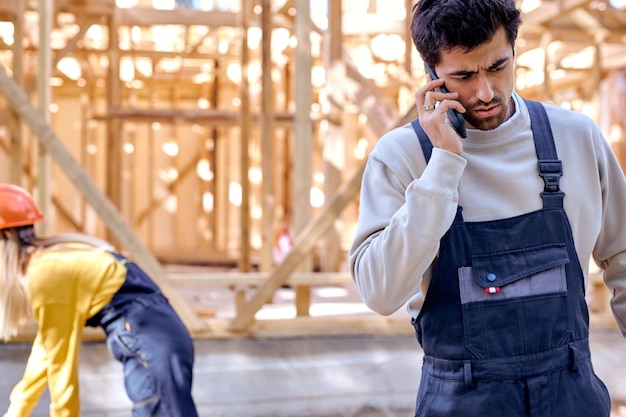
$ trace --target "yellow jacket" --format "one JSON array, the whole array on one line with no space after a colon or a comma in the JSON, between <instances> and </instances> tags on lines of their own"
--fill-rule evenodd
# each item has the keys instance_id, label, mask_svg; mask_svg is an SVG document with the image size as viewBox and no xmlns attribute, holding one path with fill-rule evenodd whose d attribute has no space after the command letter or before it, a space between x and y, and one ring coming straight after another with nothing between
<instances>
[{"instance_id":1,"label":"yellow jacket","mask_svg":"<svg viewBox=\"0 0 626 417\"><path fill-rule=\"evenodd\" d=\"M122 285L126 276L126 268L109 253L82 245L65 245L35 252L29 264L26 278L29 294L30 304L38 329L22 380L12 389L8 414L19 417L29 417L47 385L51 400L49 417L78 417L80 413L78 374L79 353L86 320L97 313L107 304Z\"/></svg>"}]
</instances>

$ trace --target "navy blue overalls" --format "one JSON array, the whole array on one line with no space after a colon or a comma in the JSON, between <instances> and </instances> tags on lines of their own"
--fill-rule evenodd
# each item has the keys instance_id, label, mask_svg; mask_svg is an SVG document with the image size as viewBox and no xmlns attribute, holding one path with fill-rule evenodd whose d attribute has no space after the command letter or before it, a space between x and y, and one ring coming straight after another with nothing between
<instances>
[{"instance_id":1,"label":"navy blue overalls","mask_svg":"<svg viewBox=\"0 0 626 417\"><path fill-rule=\"evenodd\" d=\"M490 221L464 222L461 206L452 225L441 241L440 251L422 309L413 322L418 340L424 351L424 360L416 407L415 417L481 416L487 417L608 417L610 413L609 393L592 369L588 340L588 312L584 294L584 279L573 241L571 229L563 207L564 193L560 191L561 163L558 159L548 118L541 103L527 101L538 160L538 171L545 183L542 209L515 217ZM428 162L433 146L416 120L412 123Z\"/></svg>"},{"instance_id":2,"label":"navy blue overalls","mask_svg":"<svg viewBox=\"0 0 626 417\"><path fill-rule=\"evenodd\" d=\"M118 253L111 254L125 265L127 272L125 282L107 306L99 313L87 321L87 325L103 327L107 337L107 346L112 356L124 365L124 378L126 391L133 404L132 416L137 417L197 417L197 411L191 394L194 356L193 342L186 328L158 287L138 265Z\"/></svg>"}]
</instances>

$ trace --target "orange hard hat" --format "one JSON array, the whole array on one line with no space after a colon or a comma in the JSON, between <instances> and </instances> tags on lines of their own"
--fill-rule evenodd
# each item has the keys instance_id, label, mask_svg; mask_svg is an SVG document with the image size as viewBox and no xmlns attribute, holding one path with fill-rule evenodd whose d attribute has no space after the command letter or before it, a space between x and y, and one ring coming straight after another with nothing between
<instances>
[{"instance_id":1,"label":"orange hard hat","mask_svg":"<svg viewBox=\"0 0 626 417\"><path fill-rule=\"evenodd\" d=\"M0 229L31 225L45 218L37 206L31 195L24 189L16 185L5 183L0 183Z\"/></svg>"}]
</instances>

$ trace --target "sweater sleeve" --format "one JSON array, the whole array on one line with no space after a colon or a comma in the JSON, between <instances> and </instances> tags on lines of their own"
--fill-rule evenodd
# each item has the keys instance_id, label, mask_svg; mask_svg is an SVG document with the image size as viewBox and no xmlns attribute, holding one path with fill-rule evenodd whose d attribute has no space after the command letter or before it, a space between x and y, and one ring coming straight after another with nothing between
<instances>
[{"instance_id":1,"label":"sweater sleeve","mask_svg":"<svg viewBox=\"0 0 626 417\"><path fill-rule=\"evenodd\" d=\"M79 351L82 340L82 335L85 319L74 307L61 304L50 304L38 308L33 312L39 326L22 379L13 389L10 398L9 415L20 417L29 417L36 406L44 389L48 386L50 397L49 417L72 417L80 415L78 375Z\"/></svg>"},{"instance_id":2,"label":"sweater sleeve","mask_svg":"<svg viewBox=\"0 0 626 417\"><path fill-rule=\"evenodd\" d=\"M41 342L41 336L37 335L33 343L23 376L19 383L13 389L10 395L10 404L7 413L9 415L19 417L26 417L31 415L47 385L47 363L46 354Z\"/></svg>"},{"instance_id":3,"label":"sweater sleeve","mask_svg":"<svg viewBox=\"0 0 626 417\"><path fill-rule=\"evenodd\" d=\"M67 417L80 415L78 375L78 361L85 319L73 306L52 304L43 306L34 312L39 324L39 332L42 346L45 352L47 369L48 385L51 400L50 409L50 417Z\"/></svg>"},{"instance_id":4,"label":"sweater sleeve","mask_svg":"<svg viewBox=\"0 0 626 417\"><path fill-rule=\"evenodd\" d=\"M390 315L400 308L411 298L420 293L423 275L429 268L438 253L440 240L453 222L458 204L458 184L467 162L457 155L438 149L434 149L430 161L419 178L415 179L401 173L402 168L385 162L375 154L370 156L363 176L357 229L350 253L351 272L361 296L368 307L379 314ZM398 160L392 156L391 160Z\"/></svg>"},{"instance_id":5,"label":"sweater sleeve","mask_svg":"<svg viewBox=\"0 0 626 417\"><path fill-rule=\"evenodd\" d=\"M611 308L622 334L626 337L626 209L626 184L623 171L609 145L605 140L601 138L598 153L598 164L600 179L602 186L602 219L601 228L593 252L594 261L604 270L604 279L607 286L612 293Z\"/></svg>"}]
</instances>

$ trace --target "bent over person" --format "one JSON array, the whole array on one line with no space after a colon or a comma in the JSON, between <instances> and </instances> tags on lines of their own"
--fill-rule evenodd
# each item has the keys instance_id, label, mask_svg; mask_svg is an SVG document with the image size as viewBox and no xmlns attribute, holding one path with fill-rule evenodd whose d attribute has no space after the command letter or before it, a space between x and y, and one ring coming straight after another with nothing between
<instances>
[{"instance_id":1,"label":"bent over person","mask_svg":"<svg viewBox=\"0 0 626 417\"><path fill-rule=\"evenodd\" d=\"M31 317L36 321L38 328L22 379L11 391L9 408L4 417L29 417L36 406L45 388L50 389L50 417L80 417L78 374L80 348L84 326L102 327L106 335L107 346L112 356L123 364L126 391L133 404L133 417L196 417L197 413L191 393L194 347L188 331L156 284L133 262L99 239L79 234L63 234L45 238L37 238L32 225L44 217L26 190L11 184L0 184L0 334L5 341L14 336L20 326Z\"/></svg>"},{"instance_id":2,"label":"bent over person","mask_svg":"<svg viewBox=\"0 0 626 417\"><path fill-rule=\"evenodd\" d=\"M369 155L362 182L358 225L350 253L351 273L364 301L373 310L386 316L407 305L424 357L414 416L519 417L609 417L611 401L606 387L594 373L589 350L589 316L585 296L590 259L604 271L604 280L613 293L612 308L621 332L626 334L626 182L621 168L598 126L584 115L549 104L525 100L514 91L514 49L521 18L513 0L419 0L412 8L411 34L417 50L432 72L415 95L419 118L384 135ZM464 118L466 131L461 138L451 122L450 109L459 112Z\"/></svg>"}]
</instances>

